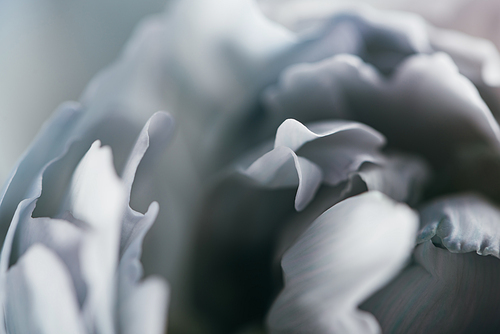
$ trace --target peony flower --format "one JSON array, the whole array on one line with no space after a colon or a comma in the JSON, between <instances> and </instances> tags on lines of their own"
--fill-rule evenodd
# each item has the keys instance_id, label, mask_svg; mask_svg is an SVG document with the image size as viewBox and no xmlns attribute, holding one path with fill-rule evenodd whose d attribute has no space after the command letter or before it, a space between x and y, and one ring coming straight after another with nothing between
<instances>
[{"instance_id":1,"label":"peony flower","mask_svg":"<svg viewBox=\"0 0 500 334\"><path fill-rule=\"evenodd\" d=\"M0 208L0 225L5 236L2 253L5 325L8 331L24 330L21 324L54 332L54 318L65 311L68 331L127 332L156 332L162 330L166 287L158 280L139 282L141 241L144 236L143 261L146 275L158 274L167 279L172 292L169 304L169 332L235 333L266 330L271 333L429 333L497 331L497 290L494 284L498 266L497 219L499 187L495 184L500 146L496 88L500 83L500 55L491 42L435 27L413 14L379 10L365 6L325 8L314 3L292 7L264 7L266 15L252 0L187 0L178 2L165 13L142 21L118 60L91 81L78 104L65 104L18 164L6 186ZM160 149L171 133L171 119L157 110L167 110L176 120L176 131L163 156ZM47 281L47 286L64 286L65 290L53 298L39 287ZM58 278L50 282L44 268L54 268ZM146 236L158 210L154 200L163 208ZM47 226L31 230L37 219ZM66 229L61 237L52 225ZM112 149L99 148L98 140ZM27 288L8 288L23 283ZM144 131L139 129L152 116Z\"/></svg>"}]
</instances>

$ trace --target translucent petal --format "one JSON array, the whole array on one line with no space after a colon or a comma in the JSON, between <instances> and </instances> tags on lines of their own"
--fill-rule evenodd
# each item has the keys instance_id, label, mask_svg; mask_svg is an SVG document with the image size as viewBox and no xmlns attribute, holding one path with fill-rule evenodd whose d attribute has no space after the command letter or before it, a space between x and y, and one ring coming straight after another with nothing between
<instances>
[{"instance_id":1,"label":"translucent petal","mask_svg":"<svg viewBox=\"0 0 500 334\"><path fill-rule=\"evenodd\" d=\"M443 197L426 204L420 208L421 226L417 241L420 243L430 240L435 237L439 237L441 244L452 253L460 253L475 252L481 255L492 255L500 259L500 209L479 195L473 194L462 194L451 196Z\"/></svg>"},{"instance_id":2,"label":"translucent petal","mask_svg":"<svg viewBox=\"0 0 500 334\"><path fill-rule=\"evenodd\" d=\"M198 0L190 0L175 3L165 15L152 18L140 25L118 61L95 78L88 87L82 98L82 103L88 111L87 122L82 128L105 117L114 116L119 105L120 114L142 125L152 113L163 109L172 113L178 122L180 129L178 134L189 146L196 160L195 166L202 171L210 164L220 165L219 155L234 154L232 146L236 143L227 139L229 133L247 117L255 95L269 80L273 80L281 68L274 63L275 58L296 44L295 36L282 27L268 20L262 15L253 1L247 0L202 1Z\"/></svg>"},{"instance_id":3,"label":"translucent petal","mask_svg":"<svg viewBox=\"0 0 500 334\"><path fill-rule=\"evenodd\" d=\"M307 332L322 333L340 332L345 333L380 333L379 325L371 314L359 310L357 306L372 294L387 283L402 269L411 253L418 222L416 214L406 206L394 202L378 192L369 192L342 201L325 212L304 232L298 240L283 256L282 265L285 278L285 287L275 301L268 315L267 323L271 333L303 333Z\"/></svg>"}]
</instances>

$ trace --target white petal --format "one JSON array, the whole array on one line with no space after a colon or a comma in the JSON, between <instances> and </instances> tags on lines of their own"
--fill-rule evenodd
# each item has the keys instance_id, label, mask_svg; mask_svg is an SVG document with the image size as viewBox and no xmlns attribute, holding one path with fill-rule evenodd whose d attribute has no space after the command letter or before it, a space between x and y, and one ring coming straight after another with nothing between
<instances>
[{"instance_id":1,"label":"white petal","mask_svg":"<svg viewBox=\"0 0 500 334\"><path fill-rule=\"evenodd\" d=\"M322 181L323 177L321 169L312 162L304 158L297 156L290 148L283 146L279 146L266 154L253 163L248 169L242 172L245 175L263 185L271 187L284 187L298 185L298 188L295 200L295 206L298 211L302 210L313 198L315 193Z\"/></svg>"},{"instance_id":2,"label":"white petal","mask_svg":"<svg viewBox=\"0 0 500 334\"><path fill-rule=\"evenodd\" d=\"M497 333L500 328L500 321L498 317L500 310L498 302L500 298L500 290L497 283L500 272L500 263L498 259L493 257L484 257L473 253L461 254L454 254L445 249L435 247L430 240L417 246L414 253L414 261L394 281L378 292L362 305L362 309L373 313L379 322L384 333L406 333L410 334L425 333L433 334L452 333Z\"/></svg>"},{"instance_id":3,"label":"white petal","mask_svg":"<svg viewBox=\"0 0 500 334\"><path fill-rule=\"evenodd\" d=\"M82 244L81 259L82 274L88 286L88 291L83 311L88 325L95 328L104 333L112 333L114 329L113 321L114 317L115 279L115 273L117 269L121 226L121 221L125 210L127 197L124 185L115 173L110 147L100 147L100 142L95 142L81 161L74 173L70 188L69 196L70 210L75 218L87 223L90 229Z\"/></svg>"},{"instance_id":4,"label":"white petal","mask_svg":"<svg viewBox=\"0 0 500 334\"><path fill-rule=\"evenodd\" d=\"M149 161L144 161L146 152L149 152L148 156L149 160L157 158L165 148L173 133L174 121L171 115L165 112L157 112L149 119L139 135L122 172L122 179L128 189L128 193L130 194L136 175L136 173L140 163L152 163Z\"/></svg>"},{"instance_id":5,"label":"white petal","mask_svg":"<svg viewBox=\"0 0 500 334\"><path fill-rule=\"evenodd\" d=\"M125 295L129 293L129 289L142 277L143 269L140 260L142 249L143 238L153 224L158 214L159 206L157 202L153 202L148 210L145 214L138 213L129 209L125 215L123 224L131 226L129 231L122 231L122 242L120 252L120 261L118 270L120 289L120 294Z\"/></svg>"},{"instance_id":6,"label":"white petal","mask_svg":"<svg viewBox=\"0 0 500 334\"><path fill-rule=\"evenodd\" d=\"M340 121L327 121L311 124L306 126L295 120L287 119L277 130L275 142L275 148L258 159L242 173L264 185L275 187L281 187L299 185L295 205L298 211L302 210L312 199L321 182L335 185L347 179L350 172L357 170L364 161L378 161L378 150L385 142L384 137L372 129L360 123Z\"/></svg>"},{"instance_id":7,"label":"white petal","mask_svg":"<svg viewBox=\"0 0 500 334\"><path fill-rule=\"evenodd\" d=\"M76 295L70 277L62 261L48 249L40 245L35 245L30 248L15 266L10 269L7 275L7 300L5 312L7 327L10 333L44 333L48 334L57 333L85 333L80 314Z\"/></svg>"},{"instance_id":8,"label":"white petal","mask_svg":"<svg viewBox=\"0 0 500 334\"><path fill-rule=\"evenodd\" d=\"M500 210L481 196L473 194L459 194L461 195L449 196L438 199L426 204L420 209L421 223L421 229L417 240L419 243L430 240L436 236L441 240L443 246L453 253L458 253L475 252L481 255L491 255L500 258Z\"/></svg>"},{"instance_id":9,"label":"white petal","mask_svg":"<svg viewBox=\"0 0 500 334\"><path fill-rule=\"evenodd\" d=\"M8 268L17 226L24 217L30 217L35 207L36 201L42 193L42 179L47 169L64 156L74 139L68 139L71 135L75 125L81 114L79 109L73 104L64 104L59 112L48 121L32 145L18 162L18 166L14 169L2 192L0 209L1 223L7 229L0 256L0 308L4 307L6 273ZM4 318L0 316L0 333L4 332Z\"/></svg>"},{"instance_id":10,"label":"white petal","mask_svg":"<svg viewBox=\"0 0 500 334\"><path fill-rule=\"evenodd\" d=\"M333 145L337 144L334 135L346 132L358 132L347 140L342 137L340 144L353 143L361 145L365 145L371 148L379 148L385 144L385 139L383 135L363 124L353 122L341 121L325 121L309 124L306 126L294 119L286 119L279 127L277 131L275 140L274 147L283 146L289 147L296 152L307 143L312 141L325 142L323 145ZM320 138L329 139L329 141L319 140Z\"/></svg>"},{"instance_id":11,"label":"white petal","mask_svg":"<svg viewBox=\"0 0 500 334\"><path fill-rule=\"evenodd\" d=\"M285 287L272 306L268 316L268 325L271 333L333 333L380 333L379 325L371 314L358 310L357 306L372 294L391 280L404 266L413 248L418 221L416 214L404 205L397 204L378 192L370 192L345 200L334 206L319 217L284 255L282 265L285 277Z\"/></svg>"},{"instance_id":12,"label":"white petal","mask_svg":"<svg viewBox=\"0 0 500 334\"><path fill-rule=\"evenodd\" d=\"M169 296L169 288L163 279L154 277L150 277L135 287L130 296L120 308L121 317L120 325L121 333L126 334L140 334L144 333L153 334L161 334L165 333L165 325L166 327L165 315L167 311Z\"/></svg>"},{"instance_id":13,"label":"white petal","mask_svg":"<svg viewBox=\"0 0 500 334\"><path fill-rule=\"evenodd\" d=\"M17 164L3 188L0 197L0 239L2 243L17 206L23 199L31 197L38 197L41 190L41 180L39 180L43 172L52 161L60 158L71 144L72 131L81 117L82 113L79 105L75 103L64 103L44 125L31 145L19 160Z\"/></svg>"},{"instance_id":14,"label":"white petal","mask_svg":"<svg viewBox=\"0 0 500 334\"><path fill-rule=\"evenodd\" d=\"M55 253L65 265L72 280L79 305L82 305L86 295L86 284L82 278L79 258L84 230L67 221L59 219L43 218L32 218L32 209L34 205L31 205L28 209L24 211L17 225L10 258L10 263L16 263L25 253L33 245L38 243L43 245Z\"/></svg>"}]
</instances>

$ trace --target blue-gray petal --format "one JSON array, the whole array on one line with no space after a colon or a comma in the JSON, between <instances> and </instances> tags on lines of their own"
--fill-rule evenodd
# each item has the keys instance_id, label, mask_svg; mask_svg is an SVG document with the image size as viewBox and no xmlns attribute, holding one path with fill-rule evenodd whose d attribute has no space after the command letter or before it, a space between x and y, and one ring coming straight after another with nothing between
<instances>
[{"instance_id":1,"label":"blue-gray petal","mask_svg":"<svg viewBox=\"0 0 500 334\"><path fill-rule=\"evenodd\" d=\"M399 202L404 202L413 205L417 204L420 199L425 187L429 182L431 174L431 170L428 164L422 159L416 156L404 154L386 154L380 163L367 163L362 166L359 171L353 172L351 177L350 184L345 191L346 193L351 192L355 182L354 178L358 177L365 185L367 190L379 191Z\"/></svg>"},{"instance_id":2,"label":"blue-gray petal","mask_svg":"<svg viewBox=\"0 0 500 334\"><path fill-rule=\"evenodd\" d=\"M500 54L496 47L491 41L471 36L455 31L429 27L429 37L433 50L445 52L452 58L457 65L461 73L471 80L475 85L500 86Z\"/></svg>"},{"instance_id":3,"label":"blue-gray petal","mask_svg":"<svg viewBox=\"0 0 500 334\"><path fill-rule=\"evenodd\" d=\"M277 188L298 185L297 195L295 205L298 211L304 209L311 200L322 182L332 185L336 185L347 179L350 173L356 170L365 162L377 162L381 159L378 151L385 142L385 138L379 133L364 124L342 121L326 121L310 124L306 126L295 120L289 119L280 125L277 131L273 150L260 157L246 169L242 173L263 185Z\"/></svg>"},{"instance_id":4,"label":"blue-gray petal","mask_svg":"<svg viewBox=\"0 0 500 334\"><path fill-rule=\"evenodd\" d=\"M429 158L440 159L449 154L460 144L478 142L488 143L497 151L500 147L500 127L472 83L458 72L457 67L448 55L441 53L431 55L417 55L409 57L399 65L391 77L385 78L372 66L361 61L358 57L350 55L339 55L317 63L295 65L286 70L277 86L270 88L265 95L264 101L268 109L275 113L281 113L304 122L333 117L357 120L369 125L387 136L389 144L423 153Z\"/></svg>"},{"instance_id":5,"label":"blue-gray petal","mask_svg":"<svg viewBox=\"0 0 500 334\"><path fill-rule=\"evenodd\" d=\"M366 301L361 308L374 314L379 322L384 333L403 333L408 334L427 333L431 334L498 333L500 329L500 321L498 316L500 309L498 301L500 297L500 289L497 283L500 272L500 261L496 258L490 256L486 257L471 253L454 254L445 249L435 247L431 241L427 241L416 247L413 257L413 263L409 266L393 281Z\"/></svg>"},{"instance_id":6,"label":"blue-gray petal","mask_svg":"<svg viewBox=\"0 0 500 334\"><path fill-rule=\"evenodd\" d=\"M73 131L82 114L80 106L76 103L72 103L68 102L61 105L55 113L44 125L31 145L20 159L3 188L0 198L0 242L2 244L17 206L23 199L31 197L39 197L36 194L40 189L39 179L42 172L52 160L57 159L67 150L72 141Z\"/></svg>"},{"instance_id":7,"label":"blue-gray petal","mask_svg":"<svg viewBox=\"0 0 500 334\"><path fill-rule=\"evenodd\" d=\"M380 333L379 325L373 315L358 309L358 305L380 288L389 282L404 266L412 251L418 223L416 214L406 206L394 202L378 192L370 192L342 201L325 212L305 231L297 241L283 256L284 287L270 309L267 320L268 327L271 333Z\"/></svg>"},{"instance_id":8,"label":"blue-gray petal","mask_svg":"<svg viewBox=\"0 0 500 334\"><path fill-rule=\"evenodd\" d=\"M417 240L420 243L431 240L435 237L440 238L436 242L441 244L452 253L460 253L475 252L480 255L492 255L500 259L500 209L481 196L476 194L460 194L451 196L442 197L424 205L420 208L421 228Z\"/></svg>"}]
</instances>

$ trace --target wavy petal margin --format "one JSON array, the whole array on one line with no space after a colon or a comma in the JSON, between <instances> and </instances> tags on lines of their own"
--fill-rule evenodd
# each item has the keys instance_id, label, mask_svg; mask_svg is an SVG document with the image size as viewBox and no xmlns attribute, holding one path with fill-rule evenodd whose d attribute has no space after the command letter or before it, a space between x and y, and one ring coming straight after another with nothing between
<instances>
[{"instance_id":1,"label":"wavy petal margin","mask_svg":"<svg viewBox=\"0 0 500 334\"><path fill-rule=\"evenodd\" d=\"M496 149L500 149L500 128L486 104L482 100L476 88L467 78L460 74L457 67L449 56L443 53L437 53L432 55L416 55L408 57L396 69L391 77L386 78L372 66L353 55L339 55L317 63L293 65L284 72L278 85L268 89L264 96L264 102L269 110L275 113L284 113L303 121L313 121L319 118L341 117L362 122L385 134L390 144L407 149L415 150L436 158L443 154L448 154L459 144L475 142L486 142Z\"/></svg>"},{"instance_id":2,"label":"wavy petal margin","mask_svg":"<svg viewBox=\"0 0 500 334\"><path fill-rule=\"evenodd\" d=\"M295 120L289 118L278 128L273 150L263 155L241 173L263 185L276 188L299 185L294 205L298 211L302 211L313 198L318 188L322 182L335 185L347 179L350 173L358 169L364 161L379 161L378 149L385 143L385 139L381 134L362 124L353 122L337 121L320 122L306 126Z\"/></svg>"},{"instance_id":3,"label":"wavy petal margin","mask_svg":"<svg viewBox=\"0 0 500 334\"><path fill-rule=\"evenodd\" d=\"M441 198L426 204L420 208L421 228L417 240L418 244L431 240L440 244L453 253L460 253L475 252L480 255L492 255L500 259L500 209L479 195L473 194L460 194ZM434 239L436 236L439 240Z\"/></svg>"}]
</instances>

